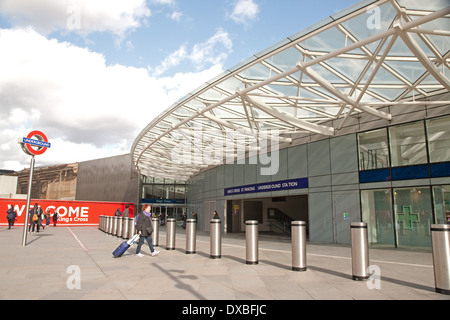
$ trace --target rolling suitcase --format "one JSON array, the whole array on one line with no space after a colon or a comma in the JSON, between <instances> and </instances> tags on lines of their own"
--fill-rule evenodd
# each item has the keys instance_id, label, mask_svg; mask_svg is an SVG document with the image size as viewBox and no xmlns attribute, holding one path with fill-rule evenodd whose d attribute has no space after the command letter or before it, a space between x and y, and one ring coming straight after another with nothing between
<instances>
[{"instance_id":1,"label":"rolling suitcase","mask_svg":"<svg viewBox=\"0 0 450 320\"><path fill-rule=\"evenodd\" d=\"M121 257L130 247L133 244L139 239L139 235L137 234L127 241L122 242L113 252L112 255L113 253L114 258Z\"/></svg>"}]
</instances>

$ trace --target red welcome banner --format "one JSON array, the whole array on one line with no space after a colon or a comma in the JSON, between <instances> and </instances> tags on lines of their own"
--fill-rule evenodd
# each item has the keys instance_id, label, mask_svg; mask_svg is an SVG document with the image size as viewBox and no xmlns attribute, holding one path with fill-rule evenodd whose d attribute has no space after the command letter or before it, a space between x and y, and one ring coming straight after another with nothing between
<instances>
[{"instance_id":1,"label":"red welcome banner","mask_svg":"<svg viewBox=\"0 0 450 320\"><path fill-rule=\"evenodd\" d=\"M49 208L58 213L58 219L57 226L98 226L100 215L113 216L118 207L122 213L125 209L125 205L129 204L130 217L133 217L134 207L134 203L118 202L75 201L51 200L31 199L30 204L30 210L37 203L44 213ZM17 219L14 225L19 225L23 226L25 219L25 215L29 210L26 210L26 199L4 199L0 198L0 226L8 225L7 217L7 210L11 204L17 214ZM52 217L50 217L50 223L53 225ZM41 223L45 224L45 220Z\"/></svg>"}]
</instances>

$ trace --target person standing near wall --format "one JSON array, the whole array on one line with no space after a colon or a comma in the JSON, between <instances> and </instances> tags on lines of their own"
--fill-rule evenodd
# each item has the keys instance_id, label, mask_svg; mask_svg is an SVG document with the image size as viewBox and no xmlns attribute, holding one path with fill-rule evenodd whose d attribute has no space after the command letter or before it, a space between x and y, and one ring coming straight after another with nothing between
<instances>
[{"instance_id":1,"label":"person standing near wall","mask_svg":"<svg viewBox=\"0 0 450 320\"><path fill-rule=\"evenodd\" d=\"M131 205L127 204L125 205L125 209L123 213L123 218L129 218L129 206Z\"/></svg>"},{"instance_id":2,"label":"person standing near wall","mask_svg":"<svg viewBox=\"0 0 450 320\"><path fill-rule=\"evenodd\" d=\"M9 205L9 209L7 211L8 229L12 229L11 228L14 224L15 218L16 220L17 215L12 205Z\"/></svg>"},{"instance_id":3,"label":"person standing near wall","mask_svg":"<svg viewBox=\"0 0 450 320\"><path fill-rule=\"evenodd\" d=\"M52 220L53 220L54 226L55 228L58 220L58 215L56 209L53 214Z\"/></svg>"}]
</instances>

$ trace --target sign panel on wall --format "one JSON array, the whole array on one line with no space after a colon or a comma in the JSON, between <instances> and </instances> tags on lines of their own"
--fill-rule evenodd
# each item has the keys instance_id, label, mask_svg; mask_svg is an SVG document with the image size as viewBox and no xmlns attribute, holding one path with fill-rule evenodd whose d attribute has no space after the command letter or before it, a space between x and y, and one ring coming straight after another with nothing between
<instances>
[{"instance_id":1,"label":"sign panel on wall","mask_svg":"<svg viewBox=\"0 0 450 320\"><path fill-rule=\"evenodd\" d=\"M308 188L308 178L301 178L297 179L283 180L278 181L247 185L228 188L224 188L224 195L226 196L244 194L248 193L267 192L279 191L284 190L299 189Z\"/></svg>"}]
</instances>

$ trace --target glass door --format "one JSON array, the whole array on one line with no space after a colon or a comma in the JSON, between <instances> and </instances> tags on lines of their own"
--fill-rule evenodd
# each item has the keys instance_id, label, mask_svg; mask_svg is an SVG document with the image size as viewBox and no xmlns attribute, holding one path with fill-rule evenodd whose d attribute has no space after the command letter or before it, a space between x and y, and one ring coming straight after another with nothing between
<instances>
[{"instance_id":1,"label":"glass door","mask_svg":"<svg viewBox=\"0 0 450 320\"><path fill-rule=\"evenodd\" d=\"M394 200L395 222L398 246L410 246L431 247L431 240L430 227L433 222L430 187L410 187L406 188L398 188L394 189Z\"/></svg>"},{"instance_id":2,"label":"glass door","mask_svg":"<svg viewBox=\"0 0 450 320\"><path fill-rule=\"evenodd\" d=\"M450 224L450 185L443 185L439 186L434 186L433 189L434 202L435 222L437 224Z\"/></svg>"},{"instance_id":3,"label":"glass door","mask_svg":"<svg viewBox=\"0 0 450 320\"><path fill-rule=\"evenodd\" d=\"M394 219L392 211L392 196L391 189L377 189L375 190L361 190L362 221L367 223L368 227L368 240L371 245L375 244L378 245L395 245L394 236Z\"/></svg>"}]
</instances>

